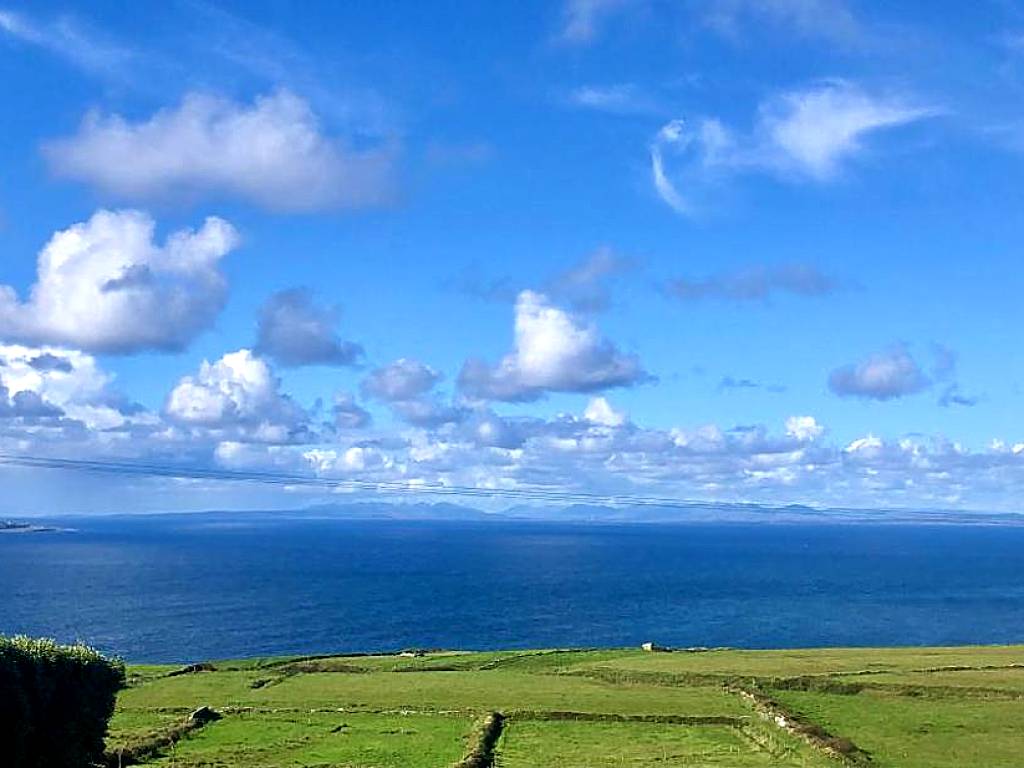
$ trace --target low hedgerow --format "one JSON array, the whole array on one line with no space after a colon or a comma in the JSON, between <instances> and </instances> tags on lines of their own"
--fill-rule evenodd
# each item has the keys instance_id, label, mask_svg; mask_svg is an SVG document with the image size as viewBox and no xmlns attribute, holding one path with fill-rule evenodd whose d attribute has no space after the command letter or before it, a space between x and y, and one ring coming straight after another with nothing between
<instances>
[{"instance_id":1,"label":"low hedgerow","mask_svg":"<svg viewBox=\"0 0 1024 768\"><path fill-rule=\"evenodd\" d=\"M0 754L5 768L85 768L102 762L107 724L114 710L116 695L124 683L125 671L122 663L106 659L96 651L83 645L64 646L50 640L21 637L0 638Z\"/></svg>"}]
</instances>

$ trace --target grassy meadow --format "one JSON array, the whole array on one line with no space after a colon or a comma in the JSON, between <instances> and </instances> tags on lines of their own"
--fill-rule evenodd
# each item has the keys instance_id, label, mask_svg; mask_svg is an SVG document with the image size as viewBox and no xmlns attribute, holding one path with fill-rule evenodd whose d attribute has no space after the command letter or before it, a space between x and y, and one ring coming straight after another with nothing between
<instances>
[{"instance_id":1,"label":"grassy meadow","mask_svg":"<svg viewBox=\"0 0 1024 768\"><path fill-rule=\"evenodd\" d=\"M121 693L108 738L109 765L136 763L167 768L422 768L460 765L464 768L601 768L619 766L823 767L845 765L1008 768L1024 764L1024 646L1014 647L645 652L640 650L548 651L277 658L214 662L202 671L181 672L174 666L129 666L129 686ZM184 732L180 725L201 705L219 712L221 719ZM500 728L489 730L481 725L490 713L501 713Z\"/></svg>"}]
</instances>

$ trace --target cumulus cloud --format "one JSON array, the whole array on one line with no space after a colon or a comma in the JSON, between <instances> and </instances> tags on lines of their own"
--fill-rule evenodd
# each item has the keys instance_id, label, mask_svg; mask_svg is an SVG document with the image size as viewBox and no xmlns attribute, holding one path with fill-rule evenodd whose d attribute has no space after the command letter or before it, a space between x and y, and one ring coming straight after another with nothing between
<instances>
[{"instance_id":1,"label":"cumulus cloud","mask_svg":"<svg viewBox=\"0 0 1024 768\"><path fill-rule=\"evenodd\" d=\"M102 432L120 429L135 425L154 423L154 417L116 391L113 386L113 377L102 369L94 357L83 352L52 347L35 348L22 345L0 344L0 417L7 418L60 420L49 425L65 433L69 430L96 430Z\"/></svg>"},{"instance_id":2,"label":"cumulus cloud","mask_svg":"<svg viewBox=\"0 0 1024 768\"><path fill-rule=\"evenodd\" d=\"M306 413L287 395L281 392L280 383L266 362L246 348L225 355L215 362L204 361L196 374L183 377L168 395L164 410L167 418L180 425L224 432L239 441L286 443L309 437Z\"/></svg>"},{"instance_id":3,"label":"cumulus cloud","mask_svg":"<svg viewBox=\"0 0 1024 768\"><path fill-rule=\"evenodd\" d=\"M258 339L255 352L273 358L279 365L290 367L309 365L353 365L363 355L363 349L359 344L341 339L336 330L338 319L337 311L316 306L309 291L297 288L278 292L269 298L260 310L258 322Z\"/></svg>"},{"instance_id":4,"label":"cumulus cloud","mask_svg":"<svg viewBox=\"0 0 1024 768\"><path fill-rule=\"evenodd\" d=\"M44 400L40 394L32 390L20 390L12 394L0 376L0 419L15 419L23 421L34 421L40 419L47 419L58 418L64 415L64 411L57 406Z\"/></svg>"},{"instance_id":5,"label":"cumulus cloud","mask_svg":"<svg viewBox=\"0 0 1024 768\"><path fill-rule=\"evenodd\" d=\"M430 366L415 360L401 358L385 366L375 369L363 381L360 388L365 396L385 402L409 401L427 393L441 380L441 374Z\"/></svg>"},{"instance_id":6,"label":"cumulus cloud","mask_svg":"<svg viewBox=\"0 0 1024 768\"><path fill-rule=\"evenodd\" d=\"M774 265L754 265L737 270L717 273L701 279L678 278L667 281L664 288L668 295L683 301L693 301L711 299L738 301L765 301L778 294L786 294L807 297L827 295L839 289L839 282L811 264L791 263Z\"/></svg>"},{"instance_id":7,"label":"cumulus cloud","mask_svg":"<svg viewBox=\"0 0 1024 768\"><path fill-rule=\"evenodd\" d=\"M465 408L444 404L432 391L442 378L440 372L419 361L403 358L370 372L361 384L361 391L365 397L385 403L397 417L414 426L434 429L445 424L461 422L466 414Z\"/></svg>"},{"instance_id":8,"label":"cumulus cloud","mask_svg":"<svg viewBox=\"0 0 1024 768\"><path fill-rule=\"evenodd\" d=\"M828 379L829 388L836 394L843 397L857 397L885 401L919 392L930 385L930 381L914 359L905 345L895 345L887 350L877 353L858 363L845 365L833 370Z\"/></svg>"},{"instance_id":9,"label":"cumulus cloud","mask_svg":"<svg viewBox=\"0 0 1024 768\"><path fill-rule=\"evenodd\" d=\"M501 417L487 409L474 414L465 421L464 429L470 442L477 447L497 448L507 450L512 450L521 448L530 435L526 424Z\"/></svg>"},{"instance_id":10,"label":"cumulus cloud","mask_svg":"<svg viewBox=\"0 0 1024 768\"><path fill-rule=\"evenodd\" d=\"M824 432L824 427L818 423L816 419L812 416L792 416L787 419L785 424L786 434L802 442L812 441L818 439Z\"/></svg>"},{"instance_id":11,"label":"cumulus cloud","mask_svg":"<svg viewBox=\"0 0 1024 768\"><path fill-rule=\"evenodd\" d=\"M212 216L196 231L182 230L169 235L161 246L154 239L155 221L140 211L98 211L88 220L56 233L38 256L37 280L26 300L21 301L12 287L0 285L0 339L36 344L66 345L89 351L122 354L151 350L171 351L180 350L211 325L225 302L227 285L219 266L221 258L237 246L239 238L230 223Z\"/></svg>"},{"instance_id":12,"label":"cumulus cloud","mask_svg":"<svg viewBox=\"0 0 1024 768\"><path fill-rule=\"evenodd\" d=\"M467 413L465 409L457 406L444 403L436 396L425 396L389 403L393 413L406 422L414 426L426 428L436 428L443 425L459 423L465 418Z\"/></svg>"},{"instance_id":13,"label":"cumulus cloud","mask_svg":"<svg viewBox=\"0 0 1024 768\"><path fill-rule=\"evenodd\" d=\"M394 184L394 152L388 147L357 149L340 138L327 136L307 102L284 89L245 105L206 94L189 93L177 108L160 110L148 119L134 122L118 115L90 111L74 136L48 142L43 148L52 171L59 176L88 183L121 199L155 201L237 197L274 211L301 212L328 209L357 208L384 204L392 197Z\"/></svg>"},{"instance_id":14,"label":"cumulus cloud","mask_svg":"<svg viewBox=\"0 0 1024 768\"><path fill-rule=\"evenodd\" d=\"M357 444L341 450L329 449L312 449L303 454L304 460L318 475L328 477L343 477L359 474L361 479L373 479L391 471L394 467L393 458L379 447L372 444Z\"/></svg>"},{"instance_id":15,"label":"cumulus cloud","mask_svg":"<svg viewBox=\"0 0 1024 768\"><path fill-rule=\"evenodd\" d=\"M660 129L650 147L652 181L656 191L666 204L682 214L692 214L696 208L688 192L710 180L746 173L767 173L783 180L825 182L836 179L845 165L865 152L867 138L885 130L907 125L938 114L938 110L898 95L869 93L851 81L829 80L804 89L784 92L761 103L753 130L748 134L737 133L715 118L671 121ZM676 173L668 170L670 158L680 165ZM690 185L686 192L680 190L680 183Z\"/></svg>"},{"instance_id":16,"label":"cumulus cloud","mask_svg":"<svg viewBox=\"0 0 1024 768\"><path fill-rule=\"evenodd\" d=\"M336 429L343 430L360 429L369 426L372 422L371 414L359 405L349 393L339 393L335 398L332 409L333 425Z\"/></svg>"},{"instance_id":17,"label":"cumulus cloud","mask_svg":"<svg viewBox=\"0 0 1024 768\"><path fill-rule=\"evenodd\" d=\"M608 427L620 427L626 423L628 419L624 413L613 408L606 398L602 397L597 397L590 400L584 411L584 418L588 421L592 423Z\"/></svg>"},{"instance_id":18,"label":"cumulus cloud","mask_svg":"<svg viewBox=\"0 0 1024 768\"><path fill-rule=\"evenodd\" d=\"M203 366L174 389L162 417L113 398L109 378L88 355L52 347L35 348L0 346L0 448L34 454L174 460L246 470L271 470L309 477L342 478L425 489L437 484L488 489L542 488L557 493L635 494L697 500L883 507L1006 509L1024 490L1024 440L995 440L985 449L973 450L939 437L910 436L887 438L870 433L839 447L825 441L826 426L810 415L792 415L781 426L700 424L661 428L639 426L603 398L595 396L580 414L562 413L550 418L501 416L484 407L464 407L460 420L384 435L354 431L367 424L349 395L341 394L335 402L338 423L315 434L306 426L307 416L281 390L266 364L245 349ZM198 506L208 505L212 484L198 482L175 489L203 494ZM47 355L58 360L32 366Z\"/></svg>"},{"instance_id":19,"label":"cumulus cloud","mask_svg":"<svg viewBox=\"0 0 1024 768\"><path fill-rule=\"evenodd\" d=\"M631 386L649 379L636 356L623 353L612 342L601 336L596 327L551 304L546 296L532 291L522 291L515 305L514 350L493 366L475 358L466 361L459 376L459 387L469 396L486 400L525 401L535 400L550 392L593 392L616 387Z\"/></svg>"}]
</instances>

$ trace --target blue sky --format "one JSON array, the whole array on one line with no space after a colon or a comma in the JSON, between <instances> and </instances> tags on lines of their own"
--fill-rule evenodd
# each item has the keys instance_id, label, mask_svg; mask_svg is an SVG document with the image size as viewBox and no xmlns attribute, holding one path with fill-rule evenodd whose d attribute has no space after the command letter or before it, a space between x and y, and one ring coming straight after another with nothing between
<instances>
[{"instance_id":1,"label":"blue sky","mask_svg":"<svg viewBox=\"0 0 1024 768\"><path fill-rule=\"evenodd\" d=\"M120 3L0 5L0 243L0 448L8 454L147 461L384 482L621 493L735 501L1015 510L1024 477L1023 367L1016 308L1024 283L1019 263L1024 160L1024 6L1004 1L879 4L820 0L569 0L562 4L378 3L170 3L126 14ZM306 504L311 493L162 481L126 481L5 468L8 512Z\"/></svg>"}]
</instances>

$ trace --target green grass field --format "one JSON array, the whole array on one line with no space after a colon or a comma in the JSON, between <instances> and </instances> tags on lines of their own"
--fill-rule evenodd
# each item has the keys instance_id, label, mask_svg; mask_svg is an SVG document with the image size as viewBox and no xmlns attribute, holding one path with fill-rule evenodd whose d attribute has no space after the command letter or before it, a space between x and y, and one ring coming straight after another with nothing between
<instances>
[{"instance_id":1,"label":"green grass field","mask_svg":"<svg viewBox=\"0 0 1024 768\"><path fill-rule=\"evenodd\" d=\"M500 768L584 768L694 766L813 768L842 765L1015 768L1024 764L1024 647L848 649L647 653L637 650L553 651L263 659L213 662L213 670L170 676L175 667L129 667L129 687L121 693L107 744L112 755L124 754L179 727L192 710L204 705L217 709L222 718L139 757L143 764L171 768L314 768L424 768L456 765L479 740L482 718L493 711L504 714L504 726L489 758Z\"/></svg>"}]
</instances>

